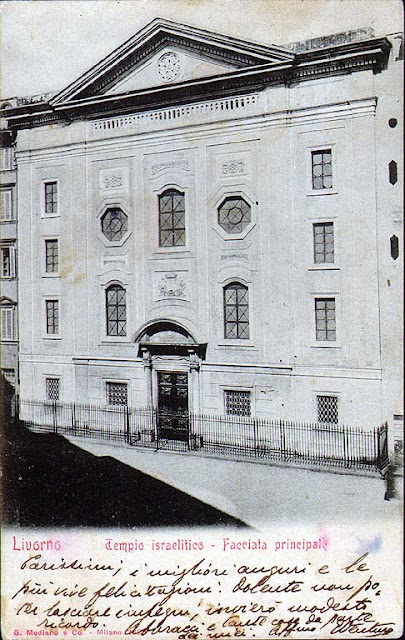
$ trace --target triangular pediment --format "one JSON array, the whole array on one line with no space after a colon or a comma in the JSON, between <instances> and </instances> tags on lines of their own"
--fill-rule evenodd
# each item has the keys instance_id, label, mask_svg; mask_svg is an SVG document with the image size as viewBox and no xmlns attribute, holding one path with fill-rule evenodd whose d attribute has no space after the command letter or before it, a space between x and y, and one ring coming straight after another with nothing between
<instances>
[{"instance_id":1,"label":"triangular pediment","mask_svg":"<svg viewBox=\"0 0 405 640\"><path fill-rule=\"evenodd\" d=\"M174 46L166 46L143 63L134 67L132 72L116 83L104 93L108 95L126 93L143 89L153 86L165 85L175 82L183 82L216 75L236 70L236 66L211 60L203 55L199 55L182 48Z\"/></svg>"},{"instance_id":2,"label":"triangular pediment","mask_svg":"<svg viewBox=\"0 0 405 640\"><path fill-rule=\"evenodd\" d=\"M50 104L59 105L96 96L124 94L139 90L196 80L234 72L241 69L274 63L291 62L294 56L289 50L275 46L265 46L214 33L166 20L156 19L133 37L65 89L53 97Z\"/></svg>"}]
</instances>

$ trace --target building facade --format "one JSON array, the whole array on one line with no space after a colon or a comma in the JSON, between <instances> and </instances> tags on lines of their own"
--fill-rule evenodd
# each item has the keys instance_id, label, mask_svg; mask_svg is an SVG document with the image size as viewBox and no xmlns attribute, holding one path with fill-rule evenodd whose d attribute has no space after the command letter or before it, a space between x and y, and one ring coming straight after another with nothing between
<instances>
[{"instance_id":1,"label":"building facade","mask_svg":"<svg viewBox=\"0 0 405 640\"><path fill-rule=\"evenodd\" d=\"M13 132L1 129L0 134L0 313L1 317L0 330L0 368L3 375L14 387L18 385L18 333L17 302L18 298L17 243L17 211L16 188L16 170L14 161Z\"/></svg>"},{"instance_id":2,"label":"building facade","mask_svg":"<svg viewBox=\"0 0 405 640\"><path fill-rule=\"evenodd\" d=\"M399 34L377 37L367 28L283 47L258 45L164 20L156 20L73 83L53 97L12 102L2 110L15 139L18 197L20 368L21 398L107 405L156 406L171 422L172 416L199 413L240 415L355 425L400 424L402 410L401 359L401 141L402 40ZM16 300L4 291L6 308Z\"/></svg>"}]
</instances>

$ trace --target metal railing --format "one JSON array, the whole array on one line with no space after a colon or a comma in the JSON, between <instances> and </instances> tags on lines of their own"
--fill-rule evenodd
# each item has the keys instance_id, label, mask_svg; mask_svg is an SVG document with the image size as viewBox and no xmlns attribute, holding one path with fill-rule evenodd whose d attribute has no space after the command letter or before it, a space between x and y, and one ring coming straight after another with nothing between
<instances>
[{"instance_id":1,"label":"metal railing","mask_svg":"<svg viewBox=\"0 0 405 640\"><path fill-rule=\"evenodd\" d=\"M99 406L77 403L43 402L28 400L19 400L19 420L35 432L51 432L62 435L123 443L134 447L180 451L190 451L227 457L290 462L323 466L381 471L388 465L387 424L367 429L329 423L308 423L240 416L226 415L190 414L185 429L183 423L181 430L162 428L159 412L153 407L135 408L124 406Z\"/></svg>"}]
</instances>

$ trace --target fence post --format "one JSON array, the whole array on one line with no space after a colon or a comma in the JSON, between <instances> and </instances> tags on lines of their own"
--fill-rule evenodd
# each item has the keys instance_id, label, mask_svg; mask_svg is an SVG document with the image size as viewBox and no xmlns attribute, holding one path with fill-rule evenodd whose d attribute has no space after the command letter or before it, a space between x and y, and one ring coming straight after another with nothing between
<instances>
[{"instance_id":1,"label":"fence post","mask_svg":"<svg viewBox=\"0 0 405 640\"><path fill-rule=\"evenodd\" d=\"M284 455L285 451L285 433L284 422L282 419L280 422L280 429L281 447L281 451Z\"/></svg>"},{"instance_id":2,"label":"fence post","mask_svg":"<svg viewBox=\"0 0 405 640\"><path fill-rule=\"evenodd\" d=\"M76 406L75 402L73 402L72 409L72 430L74 435L76 435Z\"/></svg>"},{"instance_id":3,"label":"fence post","mask_svg":"<svg viewBox=\"0 0 405 640\"><path fill-rule=\"evenodd\" d=\"M342 425L343 445L343 458L344 464L347 468L349 466L347 446L347 430L348 429L343 426Z\"/></svg>"},{"instance_id":4,"label":"fence post","mask_svg":"<svg viewBox=\"0 0 405 640\"><path fill-rule=\"evenodd\" d=\"M53 425L53 433L57 434L57 412L56 401L53 401L52 403L52 407Z\"/></svg>"},{"instance_id":5,"label":"fence post","mask_svg":"<svg viewBox=\"0 0 405 640\"><path fill-rule=\"evenodd\" d=\"M124 415L125 427L124 425L125 433L125 442L130 445L130 428L129 411L129 407L125 404Z\"/></svg>"},{"instance_id":6,"label":"fence post","mask_svg":"<svg viewBox=\"0 0 405 640\"><path fill-rule=\"evenodd\" d=\"M153 408L150 410L152 411L152 415L154 430L156 445L156 450L160 449L159 448L159 430L158 417L158 413L157 409Z\"/></svg>"},{"instance_id":7,"label":"fence post","mask_svg":"<svg viewBox=\"0 0 405 640\"><path fill-rule=\"evenodd\" d=\"M258 436L257 438L258 429L257 420L255 416L253 419L253 429L254 449L254 455L257 456L258 456Z\"/></svg>"}]
</instances>

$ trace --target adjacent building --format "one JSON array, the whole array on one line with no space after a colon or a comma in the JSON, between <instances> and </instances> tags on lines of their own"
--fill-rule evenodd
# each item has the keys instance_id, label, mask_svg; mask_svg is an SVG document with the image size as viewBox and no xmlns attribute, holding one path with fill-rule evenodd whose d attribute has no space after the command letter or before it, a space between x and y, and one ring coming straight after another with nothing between
<instances>
[{"instance_id":1,"label":"adjacent building","mask_svg":"<svg viewBox=\"0 0 405 640\"><path fill-rule=\"evenodd\" d=\"M174 417L192 412L346 424L370 427L388 421L392 428L402 420L401 361L402 167L401 133L402 35L375 36L368 28L281 47L259 45L158 18L77 80L53 96L11 102L2 110L16 147L17 181L10 151L8 169L2 173L2 253L2 315L3 338L14 348L17 328L15 313L19 309L21 398L106 405L156 406L173 430ZM16 257L14 216L18 209L19 298L15 293Z\"/></svg>"},{"instance_id":2,"label":"adjacent building","mask_svg":"<svg viewBox=\"0 0 405 640\"><path fill-rule=\"evenodd\" d=\"M17 281L17 226L16 169L14 161L13 135L12 131L0 130L0 137L0 316L0 367L2 375L15 387L18 383L18 330L17 307L18 294Z\"/></svg>"}]
</instances>

